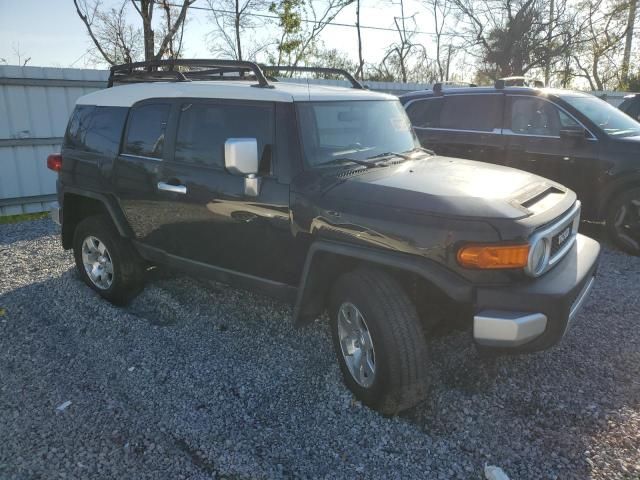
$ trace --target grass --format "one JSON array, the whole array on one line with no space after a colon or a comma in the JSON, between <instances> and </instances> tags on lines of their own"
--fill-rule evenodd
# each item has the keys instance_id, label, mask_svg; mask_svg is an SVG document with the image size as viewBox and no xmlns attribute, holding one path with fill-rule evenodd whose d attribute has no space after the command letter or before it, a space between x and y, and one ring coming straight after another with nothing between
<instances>
[{"instance_id":1,"label":"grass","mask_svg":"<svg viewBox=\"0 0 640 480\"><path fill-rule=\"evenodd\" d=\"M37 220L49 217L49 212L39 212L37 213L22 214L16 215L4 216L0 216L0 224L9 224L21 222L26 221Z\"/></svg>"}]
</instances>

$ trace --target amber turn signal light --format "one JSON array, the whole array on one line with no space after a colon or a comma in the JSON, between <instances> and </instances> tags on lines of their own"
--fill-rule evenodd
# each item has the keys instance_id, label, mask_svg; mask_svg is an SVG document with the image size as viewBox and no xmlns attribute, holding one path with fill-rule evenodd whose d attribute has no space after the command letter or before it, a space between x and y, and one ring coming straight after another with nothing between
<instances>
[{"instance_id":1,"label":"amber turn signal light","mask_svg":"<svg viewBox=\"0 0 640 480\"><path fill-rule=\"evenodd\" d=\"M499 269L522 268L528 264L529 244L515 245L495 245L468 245L461 248L458 252L457 257L459 264L467 268L486 269Z\"/></svg>"}]
</instances>

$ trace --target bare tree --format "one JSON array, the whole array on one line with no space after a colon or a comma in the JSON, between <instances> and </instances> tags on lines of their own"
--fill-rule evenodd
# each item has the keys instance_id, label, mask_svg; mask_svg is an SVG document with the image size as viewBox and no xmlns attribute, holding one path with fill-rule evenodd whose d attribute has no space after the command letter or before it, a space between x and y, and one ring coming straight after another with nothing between
<instances>
[{"instance_id":1,"label":"bare tree","mask_svg":"<svg viewBox=\"0 0 640 480\"><path fill-rule=\"evenodd\" d=\"M27 57L20 49L19 43L12 43L12 49L14 56L16 59L17 65L25 67L31 60L31 56ZM0 58L0 64L8 64L9 60L6 58Z\"/></svg>"},{"instance_id":2,"label":"bare tree","mask_svg":"<svg viewBox=\"0 0 640 480\"><path fill-rule=\"evenodd\" d=\"M627 20L626 16L628 4L624 3L615 3L608 0L584 0L576 9L574 31L579 32L573 56L577 69L576 75L587 80L592 90L601 90L618 86L621 80L620 75L622 60L623 40L626 36Z\"/></svg>"},{"instance_id":3,"label":"bare tree","mask_svg":"<svg viewBox=\"0 0 640 480\"><path fill-rule=\"evenodd\" d=\"M362 43L360 17L360 8L361 4L360 0L356 0L356 24L358 44L358 66L356 72L356 78L363 79L363 73L364 63L362 51Z\"/></svg>"},{"instance_id":4,"label":"bare tree","mask_svg":"<svg viewBox=\"0 0 640 480\"><path fill-rule=\"evenodd\" d=\"M167 57L172 58L179 55L182 44L182 35L188 9L196 0L184 0L180 6L176 7L167 0L122 0L119 8L103 9L101 0L73 0L78 15L85 25L90 38L101 58L111 65L137 60L142 56L146 61L157 60ZM139 28L129 24L127 20L126 9L131 4L142 20L142 35ZM157 38L153 22L154 12L156 7L160 8L163 16L160 29L161 36Z\"/></svg>"},{"instance_id":5,"label":"bare tree","mask_svg":"<svg viewBox=\"0 0 640 480\"><path fill-rule=\"evenodd\" d=\"M631 51L635 26L635 22L637 13L637 8L638 0L629 0L628 17L624 50L621 73L621 82L625 88L628 82L629 68L631 56Z\"/></svg>"},{"instance_id":6,"label":"bare tree","mask_svg":"<svg viewBox=\"0 0 640 480\"><path fill-rule=\"evenodd\" d=\"M436 63L438 74L438 80L449 80L449 68L454 48L451 42L451 35L447 32L448 26L448 20L453 16L453 6L451 0L424 0L423 3L432 15L434 27L434 34L436 46ZM444 40L447 36L449 39L448 45L443 45Z\"/></svg>"},{"instance_id":7,"label":"bare tree","mask_svg":"<svg viewBox=\"0 0 640 480\"><path fill-rule=\"evenodd\" d=\"M404 0L392 1L392 3L400 6L400 17L394 17L394 22L398 36L398 40L390 45L385 53L381 65L387 72L392 74L392 76L396 76L394 70L398 72L400 79L404 84L408 81L410 65L409 64L412 57L417 54L426 57L426 51L424 46L414 41L417 29L416 26L415 14L408 16L405 15L404 4Z\"/></svg>"},{"instance_id":8,"label":"bare tree","mask_svg":"<svg viewBox=\"0 0 640 480\"><path fill-rule=\"evenodd\" d=\"M212 52L232 57L237 60L254 59L258 53L266 48L267 43L259 44L253 40L251 50L246 48L243 38L249 31L253 32L264 24L253 16L256 12L265 11L269 5L269 0L206 0L211 11L211 17L216 26L215 30L209 35L215 39L211 48Z\"/></svg>"},{"instance_id":9,"label":"bare tree","mask_svg":"<svg viewBox=\"0 0 640 480\"><path fill-rule=\"evenodd\" d=\"M453 0L461 20L460 26L468 47L474 52L481 64L481 70L486 76L495 78L510 75L523 75L533 70L542 68L556 61L571 46L563 43L566 24L564 13L566 0L555 0L553 23L546 13L550 11L550 0Z\"/></svg>"}]
</instances>

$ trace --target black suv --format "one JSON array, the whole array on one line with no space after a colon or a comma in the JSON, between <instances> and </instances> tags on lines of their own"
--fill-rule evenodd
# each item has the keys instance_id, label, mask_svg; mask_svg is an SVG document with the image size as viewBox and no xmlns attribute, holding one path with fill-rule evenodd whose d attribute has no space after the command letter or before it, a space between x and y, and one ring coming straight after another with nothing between
<instances>
[{"instance_id":1,"label":"black suv","mask_svg":"<svg viewBox=\"0 0 640 480\"><path fill-rule=\"evenodd\" d=\"M48 167L59 172L57 185L59 206L52 211L61 227L62 246L73 250L79 274L90 287L112 303L124 304L142 289L145 269L152 264L165 265L230 284L267 293L294 303L293 318L296 325L308 324L328 309L335 351L346 383L361 401L388 414L414 405L427 394L429 365L427 334L450 311L473 327L473 337L480 346L497 351L528 352L546 349L560 340L594 283L600 248L598 242L577 233L581 205L573 192L556 183L522 171L465 160L436 156L420 147L398 98L368 91L345 72L354 88L325 87L270 81L259 66L249 62L183 60L114 66L110 83L133 83L91 93L79 99L69 122L61 153L49 156Z\"/></svg>"},{"instance_id":2,"label":"black suv","mask_svg":"<svg viewBox=\"0 0 640 480\"><path fill-rule=\"evenodd\" d=\"M625 113L630 116L637 121L640 121L640 94L632 94L624 97L623 101L618 108Z\"/></svg>"},{"instance_id":3,"label":"black suv","mask_svg":"<svg viewBox=\"0 0 640 480\"><path fill-rule=\"evenodd\" d=\"M514 167L552 179L574 190L583 203L582 219L597 221L606 221L608 232L618 246L633 254L640 255L640 124L607 103L591 95L574 91L520 87L504 87L504 82L498 81L496 87L443 89L439 84L433 90L413 92L400 97L422 145L432 149L438 154L472 159Z\"/></svg>"}]
</instances>

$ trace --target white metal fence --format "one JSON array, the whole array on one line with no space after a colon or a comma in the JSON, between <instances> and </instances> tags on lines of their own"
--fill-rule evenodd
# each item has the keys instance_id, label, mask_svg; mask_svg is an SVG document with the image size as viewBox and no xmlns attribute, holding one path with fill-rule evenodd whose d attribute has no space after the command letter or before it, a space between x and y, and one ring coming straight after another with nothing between
<instances>
[{"instance_id":1,"label":"white metal fence","mask_svg":"<svg viewBox=\"0 0 640 480\"><path fill-rule=\"evenodd\" d=\"M49 204L55 200L55 174L46 169L46 158L48 154L59 150L67 122L77 98L94 90L106 87L108 71L98 70L8 66L0 66L0 216L45 211L49 209ZM429 88L431 85L412 83L407 84L388 82L365 82L369 89L395 94ZM608 101L617 106L622 100L624 92L593 92L604 96ZM349 85L345 82L329 80L310 80L310 83L318 83L338 85Z\"/></svg>"}]
</instances>

